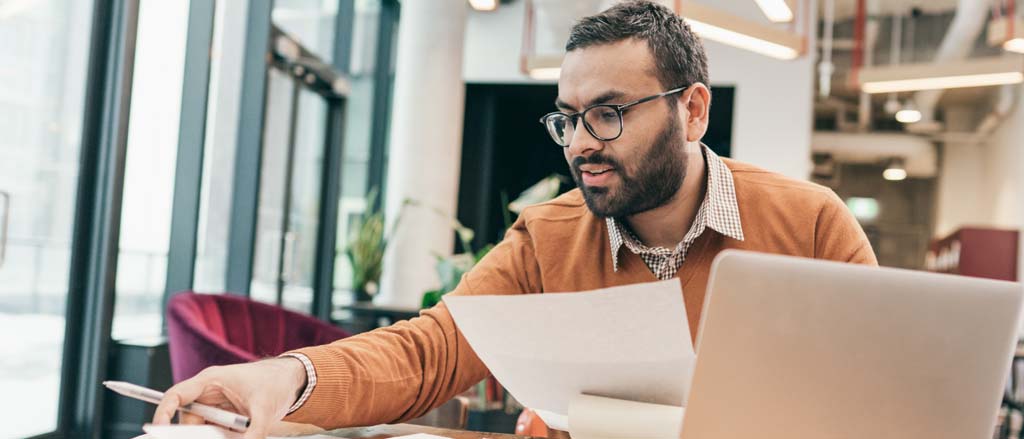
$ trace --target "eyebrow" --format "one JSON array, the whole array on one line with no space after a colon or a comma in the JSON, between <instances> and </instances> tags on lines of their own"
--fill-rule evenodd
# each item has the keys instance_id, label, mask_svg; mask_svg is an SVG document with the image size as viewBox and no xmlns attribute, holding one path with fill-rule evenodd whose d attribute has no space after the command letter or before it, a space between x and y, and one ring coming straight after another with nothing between
<instances>
[{"instance_id":1,"label":"eyebrow","mask_svg":"<svg viewBox=\"0 0 1024 439\"><path fill-rule=\"evenodd\" d=\"M610 90L590 100L585 107L587 107L598 104L602 104L625 96L624 92L617 90ZM560 109L567 109L573 111L578 111L574 107L558 98L555 102L555 106Z\"/></svg>"}]
</instances>

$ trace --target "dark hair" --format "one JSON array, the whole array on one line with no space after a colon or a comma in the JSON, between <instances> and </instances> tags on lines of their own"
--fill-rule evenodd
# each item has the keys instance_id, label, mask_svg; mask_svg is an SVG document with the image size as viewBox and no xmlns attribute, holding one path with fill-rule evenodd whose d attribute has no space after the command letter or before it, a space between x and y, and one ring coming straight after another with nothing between
<instances>
[{"instance_id":1,"label":"dark hair","mask_svg":"<svg viewBox=\"0 0 1024 439\"><path fill-rule=\"evenodd\" d=\"M690 85L697 81L709 86L707 59L702 43L681 17L665 6L645 0L636 0L620 3L598 14L582 18L572 28L565 48L566 52L595 45L614 43L632 38L647 42L657 70L655 74L664 89Z\"/></svg>"}]
</instances>

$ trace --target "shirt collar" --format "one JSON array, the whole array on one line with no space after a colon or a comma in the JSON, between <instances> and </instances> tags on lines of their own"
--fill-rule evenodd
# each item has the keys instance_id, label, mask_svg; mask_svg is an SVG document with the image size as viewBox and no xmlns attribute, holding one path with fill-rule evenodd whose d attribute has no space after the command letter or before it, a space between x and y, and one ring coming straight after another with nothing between
<instances>
[{"instance_id":1,"label":"shirt collar","mask_svg":"<svg viewBox=\"0 0 1024 439\"><path fill-rule=\"evenodd\" d=\"M676 248L676 252L686 248L687 244L697 239L707 227L724 235L742 242L744 238L736 197L733 176L727 165L708 147L702 143L701 146L706 165L707 177L707 191L696 217L683 241ZM644 247L625 228L624 224L612 218L606 218L614 270L618 272L618 253L624 245L631 248Z\"/></svg>"}]
</instances>

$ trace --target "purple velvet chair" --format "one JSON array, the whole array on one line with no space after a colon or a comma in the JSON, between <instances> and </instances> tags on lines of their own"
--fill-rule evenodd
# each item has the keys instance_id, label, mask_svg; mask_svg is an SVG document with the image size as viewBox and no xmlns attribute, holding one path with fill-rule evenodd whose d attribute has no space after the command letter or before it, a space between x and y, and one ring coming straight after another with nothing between
<instances>
[{"instance_id":1,"label":"purple velvet chair","mask_svg":"<svg viewBox=\"0 0 1024 439\"><path fill-rule=\"evenodd\" d=\"M192 292L182 292L172 297L167 307L167 319L170 354L174 383L190 378L208 366L233 364L253 361L303 347L328 343L349 336L346 332L320 320L275 306L254 301L242 296L197 294Z\"/></svg>"}]
</instances>

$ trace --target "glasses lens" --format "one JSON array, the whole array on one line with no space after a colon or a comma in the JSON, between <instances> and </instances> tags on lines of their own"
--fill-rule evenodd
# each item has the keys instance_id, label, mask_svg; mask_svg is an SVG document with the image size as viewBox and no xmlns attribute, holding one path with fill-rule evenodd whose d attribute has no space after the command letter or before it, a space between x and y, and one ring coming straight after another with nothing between
<instances>
[{"instance_id":1,"label":"glasses lens","mask_svg":"<svg viewBox=\"0 0 1024 439\"><path fill-rule=\"evenodd\" d=\"M590 128L595 136L602 140L614 139L620 135L622 128L622 122L618 112L613 106L597 106L589 109L584 113L583 117L585 122Z\"/></svg>"},{"instance_id":2,"label":"glasses lens","mask_svg":"<svg viewBox=\"0 0 1024 439\"><path fill-rule=\"evenodd\" d=\"M548 116L545 120L545 125L552 139L560 146L568 146L571 141L573 134L573 125L570 118L566 114L556 113Z\"/></svg>"}]
</instances>

